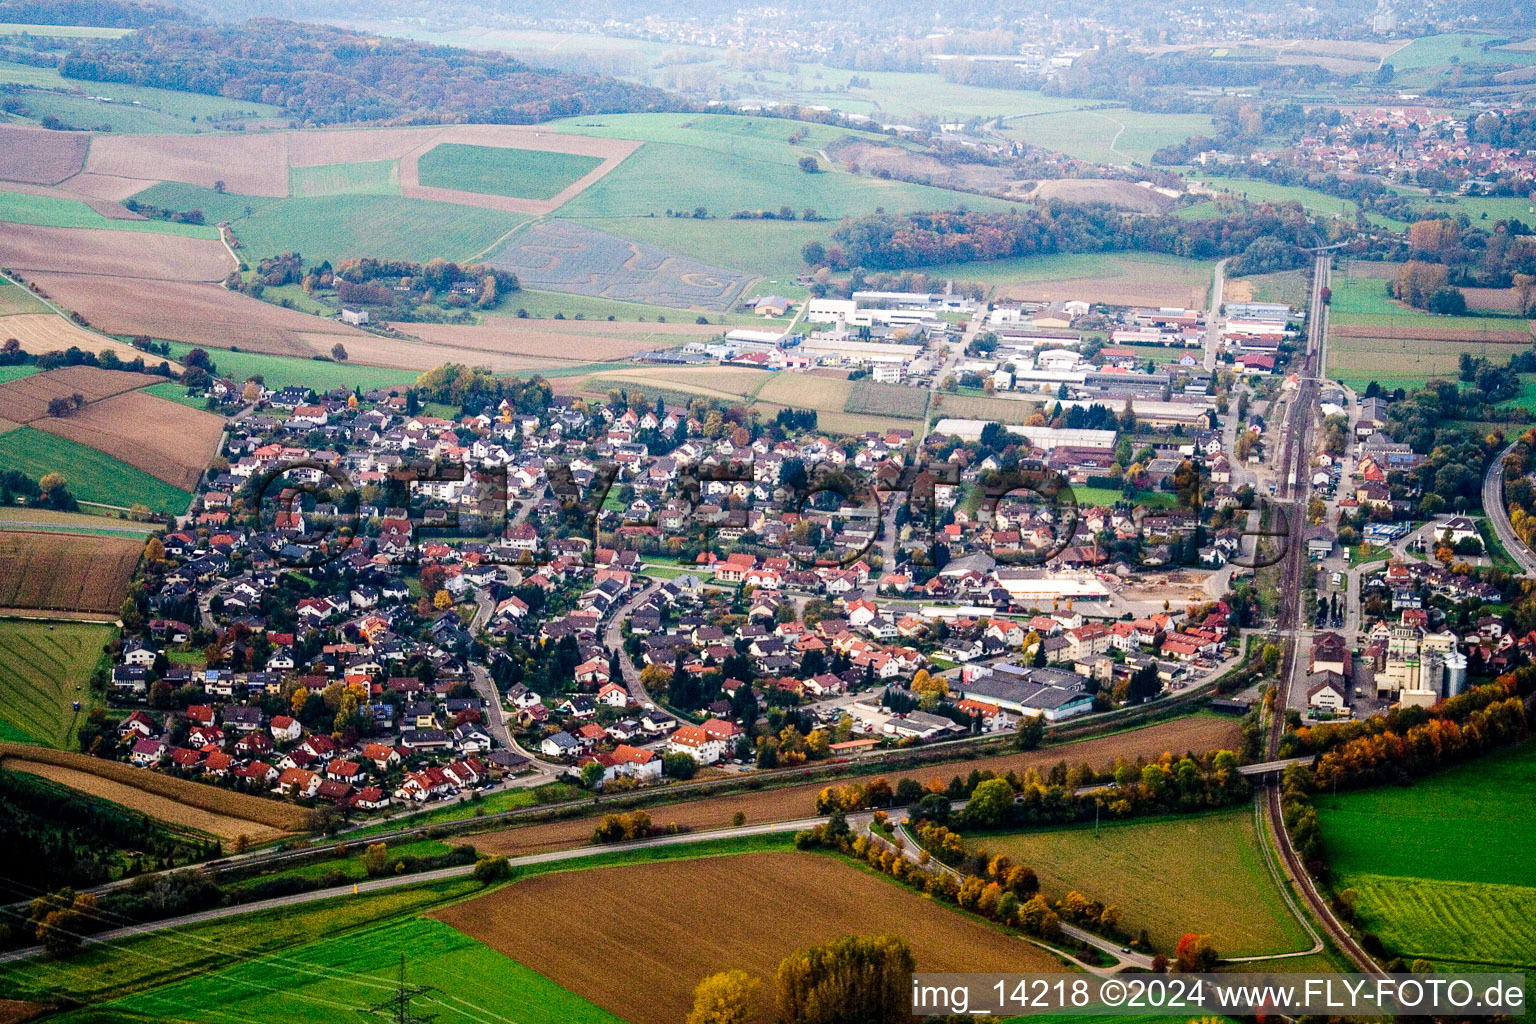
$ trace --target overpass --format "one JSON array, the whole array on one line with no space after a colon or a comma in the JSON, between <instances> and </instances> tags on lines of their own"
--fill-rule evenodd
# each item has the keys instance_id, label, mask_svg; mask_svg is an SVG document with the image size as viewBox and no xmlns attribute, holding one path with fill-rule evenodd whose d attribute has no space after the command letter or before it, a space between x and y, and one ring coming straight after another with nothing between
<instances>
[{"instance_id":1,"label":"overpass","mask_svg":"<svg viewBox=\"0 0 1536 1024\"><path fill-rule=\"evenodd\" d=\"M1316 755L1305 756L1240 766L1238 770L1241 775L1248 776L1262 776L1282 773L1285 769L1294 765L1313 765L1316 760Z\"/></svg>"}]
</instances>

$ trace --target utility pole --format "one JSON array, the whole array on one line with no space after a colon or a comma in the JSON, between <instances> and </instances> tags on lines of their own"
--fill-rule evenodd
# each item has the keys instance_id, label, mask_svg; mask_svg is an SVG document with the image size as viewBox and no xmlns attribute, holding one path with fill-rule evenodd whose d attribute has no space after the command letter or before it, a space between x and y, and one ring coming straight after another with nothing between
<instances>
[{"instance_id":1,"label":"utility pole","mask_svg":"<svg viewBox=\"0 0 1536 1024\"><path fill-rule=\"evenodd\" d=\"M411 1012L410 1005L414 999L436 990L430 986L407 986L405 975L405 956L402 952L399 963L397 988L394 996L374 1006L364 1013L397 1024L428 1024L435 1019L436 1014L419 1014Z\"/></svg>"}]
</instances>

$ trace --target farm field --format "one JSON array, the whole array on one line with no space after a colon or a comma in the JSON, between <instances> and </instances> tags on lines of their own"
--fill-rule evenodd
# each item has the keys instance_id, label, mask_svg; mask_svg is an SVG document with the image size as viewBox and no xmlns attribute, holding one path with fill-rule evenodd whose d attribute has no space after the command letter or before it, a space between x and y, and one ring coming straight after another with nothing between
<instances>
[{"instance_id":1,"label":"farm field","mask_svg":"<svg viewBox=\"0 0 1536 1024\"><path fill-rule=\"evenodd\" d=\"M293 197L307 197L356 194L400 195L399 166L396 160L375 160L362 162L290 167L290 191Z\"/></svg>"},{"instance_id":2,"label":"farm field","mask_svg":"<svg viewBox=\"0 0 1536 1024\"><path fill-rule=\"evenodd\" d=\"M245 834L254 842L277 837L280 833L301 831L305 826L306 810L296 805L233 791L71 751L24 747L0 743L0 754L8 768L28 771L102 798L130 806L167 823L196 829L227 840Z\"/></svg>"},{"instance_id":3,"label":"farm field","mask_svg":"<svg viewBox=\"0 0 1536 1024\"><path fill-rule=\"evenodd\" d=\"M866 380L860 380L853 383L852 391L843 407L845 412L891 417L921 419L925 413L928 405L929 395L926 391L893 385L879 384Z\"/></svg>"},{"instance_id":4,"label":"farm field","mask_svg":"<svg viewBox=\"0 0 1536 1024\"><path fill-rule=\"evenodd\" d=\"M574 221L551 220L532 224L510 238L485 260L489 265L514 272L531 287L681 308L697 308L728 311L740 301L751 278L738 272L716 267L644 244L630 242Z\"/></svg>"},{"instance_id":5,"label":"farm field","mask_svg":"<svg viewBox=\"0 0 1536 1024\"><path fill-rule=\"evenodd\" d=\"M67 397L77 393L90 403L130 391L160 379L142 374L84 366L68 366L40 373L0 387L0 414L11 420L24 423L48 415L48 400L57 397Z\"/></svg>"},{"instance_id":6,"label":"farm field","mask_svg":"<svg viewBox=\"0 0 1536 1024\"><path fill-rule=\"evenodd\" d=\"M0 60L0 83L15 83L32 88L19 97L36 120L52 112L64 120L92 125L108 124L116 132L142 130L148 125L156 131L182 134L207 131L207 122L216 120L228 126L263 127L282 124L280 109L260 102L229 99L221 96L176 91L121 83L93 83L93 92L111 97L112 103L92 102L84 97L30 90L73 90L81 87L78 81L64 78L56 70Z\"/></svg>"},{"instance_id":7,"label":"farm field","mask_svg":"<svg viewBox=\"0 0 1536 1024\"><path fill-rule=\"evenodd\" d=\"M8 316L20 314L48 313L48 307L24 288L7 280L0 280L0 316Z\"/></svg>"},{"instance_id":8,"label":"farm field","mask_svg":"<svg viewBox=\"0 0 1536 1024\"><path fill-rule=\"evenodd\" d=\"M0 177L8 181L38 185L53 185L80 171L88 147L88 137L76 134L46 131L41 129L17 125L7 122L0 129ZM21 197L11 197L6 202L22 202Z\"/></svg>"},{"instance_id":9,"label":"farm field","mask_svg":"<svg viewBox=\"0 0 1536 1024\"><path fill-rule=\"evenodd\" d=\"M1003 134L1013 139L1092 162L1116 164L1148 164L1155 150L1197 134L1209 134L1213 128L1209 115L1149 113L1117 108L1105 111L1052 112L1009 119Z\"/></svg>"},{"instance_id":10,"label":"farm field","mask_svg":"<svg viewBox=\"0 0 1536 1024\"><path fill-rule=\"evenodd\" d=\"M1305 186L1280 184L1252 178L1212 177L1201 182L1207 187L1255 203L1274 203L1297 202L1310 212L1325 216L1354 218L1359 210L1358 204L1351 200L1329 194L1321 190ZM1398 231L1406 230L1406 222L1371 213L1367 217L1372 223Z\"/></svg>"},{"instance_id":11,"label":"farm field","mask_svg":"<svg viewBox=\"0 0 1536 1024\"><path fill-rule=\"evenodd\" d=\"M620 1020L499 952L441 922L411 917L371 927L345 938L325 938L109 1004L107 1008L148 1014L158 1019L180 1019L214 1013L219 1019L276 1020L322 1024L336 1019L337 1007L369 1006L392 995L401 954L407 955L409 983L435 985L436 1020L446 1023L483 1024L490 1019L503 1024L623 1024Z\"/></svg>"},{"instance_id":12,"label":"farm field","mask_svg":"<svg viewBox=\"0 0 1536 1024\"><path fill-rule=\"evenodd\" d=\"M1054 254L986 262L930 266L917 269L931 274L993 286L995 298L1047 300L1079 300L1131 305L1178 305L1202 309L1208 298L1215 262L1193 260L1153 253L1115 253L1111 254Z\"/></svg>"},{"instance_id":13,"label":"farm field","mask_svg":"<svg viewBox=\"0 0 1536 1024\"><path fill-rule=\"evenodd\" d=\"M30 279L58 304L87 318L95 328L118 335L147 335L154 338L218 348L237 347L306 357L314 353L294 337L300 331L338 334L343 341L359 333L336 322L286 309L208 283L119 278L81 274L33 273ZM79 346L94 352L108 342ZM55 322L68 325L60 317Z\"/></svg>"},{"instance_id":14,"label":"farm field","mask_svg":"<svg viewBox=\"0 0 1536 1024\"><path fill-rule=\"evenodd\" d=\"M252 214L234 219L232 226L250 260L297 250L312 262L367 256L424 262L437 257L462 262L475 260L527 219L520 215L404 196L361 194L323 195L287 199L253 208Z\"/></svg>"},{"instance_id":15,"label":"farm field","mask_svg":"<svg viewBox=\"0 0 1536 1024\"><path fill-rule=\"evenodd\" d=\"M800 253L807 241L827 239L831 226L820 222L717 218L705 220L673 217L570 217L563 209L560 216L632 241L650 245L719 266L732 268L765 277L755 288L756 293L772 293L801 298L805 288L793 282L805 269ZM803 211L795 208L797 218Z\"/></svg>"},{"instance_id":16,"label":"farm field","mask_svg":"<svg viewBox=\"0 0 1536 1024\"><path fill-rule=\"evenodd\" d=\"M135 522L112 515L95 515L84 512L62 512L49 509L24 506L0 506L0 530L16 530L29 531L56 530L61 532L83 534L97 533L145 538L162 527L160 523Z\"/></svg>"},{"instance_id":17,"label":"farm field","mask_svg":"<svg viewBox=\"0 0 1536 1024\"><path fill-rule=\"evenodd\" d=\"M1223 298L1225 302L1285 302L1295 310L1305 309L1310 300L1309 285L1309 274L1301 270L1290 270L1235 278L1229 277L1224 281Z\"/></svg>"},{"instance_id":18,"label":"farm field","mask_svg":"<svg viewBox=\"0 0 1536 1024\"><path fill-rule=\"evenodd\" d=\"M151 395L195 409L202 410L206 409L206 399L191 394L186 386L174 381L168 381L163 383L152 385L142 390L144 394Z\"/></svg>"},{"instance_id":19,"label":"farm field","mask_svg":"<svg viewBox=\"0 0 1536 1024\"><path fill-rule=\"evenodd\" d=\"M1166 751L1235 749L1240 741L1238 724L1233 721L1200 714L1112 735L1047 746L1035 751L980 758L949 765L935 765L886 773L893 783L908 776L924 783L936 778L947 779L957 773L967 773L973 768L1004 774L1011 770L1022 773L1032 766L1043 771L1061 759L1101 766L1111 763L1116 756L1156 758ZM726 828L739 810L749 823L793 820L810 814L822 783L726 795L648 808L658 827L673 822L696 830ZM594 819L575 819L494 831L474 836L470 839L481 852L513 854L531 853L589 843L594 825Z\"/></svg>"},{"instance_id":20,"label":"farm field","mask_svg":"<svg viewBox=\"0 0 1536 1024\"><path fill-rule=\"evenodd\" d=\"M44 1002L65 995L87 1005L117 999L119 1009L135 994L154 986L178 982L201 972L227 969L236 956L249 964L265 963L270 971L282 966L297 980L307 980L303 961L289 957L288 950L313 942L317 933L344 944L367 929L479 891L480 885L466 878L244 915L115 942L105 947L90 946L66 961L41 958L12 966L0 980L0 995ZM89 1006L59 1019L84 1024L104 1019L100 1006ZM359 1000L370 1005L383 996Z\"/></svg>"},{"instance_id":21,"label":"farm field","mask_svg":"<svg viewBox=\"0 0 1536 1024\"><path fill-rule=\"evenodd\" d=\"M1370 337L1358 338L1333 336L1328 345L1328 366L1329 376L1347 383L1353 379L1377 380L1385 386L1410 386L1409 381L1421 383L1437 376L1454 378L1458 372L1458 358L1463 353L1489 358L1502 363L1513 350L1509 345L1470 341L1444 341Z\"/></svg>"},{"instance_id":22,"label":"farm field","mask_svg":"<svg viewBox=\"0 0 1536 1024\"><path fill-rule=\"evenodd\" d=\"M1536 872L1527 853L1536 837L1536 744L1527 742L1431 776L1406 787L1386 787L1319 798L1317 805L1326 854L1340 889L1351 886L1360 894L1360 918L1395 951L1449 964L1498 964L1536 966Z\"/></svg>"},{"instance_id":23,"label":"farm field","mask_svg":"<svg viewBox=\"0 0 1536 1024\"><path fill-rule=\"evenodd\" d=\"M789 326L788 318L767 318L748 313L729 313L694 311L650 304L615 300L567 292L548 291L530 288L525 283L514 299L510 298L505 301L501 310L488 313L484 318L485 324L496 324L508 319L515 319L517 310L527 311L532 319L552 320L559 316L567 320L631 322L694 323L701 314L710 324L768 328Z\"/></svg>"},{"instance_id":24,"label":"farm field","mask_svg":"<svg viewBox=\"0 0 1536 1024\"><path fill-rule=\"evenodd\" d=\"M512 149L456 143L440 143L418 157L418 178L421 185L469 192L544 200L551 199L603 163L600 157L545 151Z\"/></svg>"},{"instance_id":25,"label":"farm field","mask_svg":"<svg viewBox=\"0 0 1536 1024\"><path fill-rule=\"evenodd\" d=\"M694 395L738 402L753 395L779 375L757 370L729 367L676 367L654 368L648 367L607 372L586 382L590 389L603 393L613 387L646 392L672 392L683 395Z\"/></svg>"},{"instance_id":26,"label":"farm field","mask_svg":"<svg viewBox=\"0 0 1536 1024\"><path fill-rule=\"evenodd\" d=\"M981 395L960 395L940 392L934 395L933 416L966 419L976 419L1016 424L1025 424L1029 417L1041 409L1041 402L1037 399L991 398Z\"/></svg>"},{"instance_id":27,"label":"farm field","mask_svg":"<svg viewBox=\"0 0 1536 1024\"><path fill-rule=\"evenodd\" d=\"M224 417L140 392L129 392L86 405L67 417L43 417L32 424L45 432L91 447L180 490L191 491L217 451L224 425Z\"/></svg>"},{"instance_id":28,"label":"farm field","mask_svg":"<svg viewBox=\"0 0 1536 1024\"><path fill-rule=\"evenodd\" d=\"M570 361L593 362L624 359L640 352L676 347L689 341L718 335L718 328L684 322L663 324L627 324L587 321L568 321L499 318L474 326L418 324L406 325L411 333L435 345L461 346L506 354Z\"/></svg>"},{"instance_id":29,"label":"farm field","mask_svg":"<svg viewBox=\"0 0 1536 1024\"><path fill-rule=\"evenodd\" d=\"M957 193L931 187L852 174L828 167L818 175L799 171L797 161L851 132L812 124L790 126L781 120L693 114L634 114L570 119L551 123L556 131L644 141L644 145L609 174L559 209L562 218L662 218L668 209L690 213L700 206L714 217L724 218L736 210L776 210L787 204L798 214L807 207L830 219L872 213L879 206L891 211L953 208ZM1005 208L1013 204L968 194L964 200L971 208ZM809 133L799 146L786 141L791 131L803 128ZM706 168L709 173L680 175L680 168Z\"/></svg>"},{"instance_id":30,"label":"farm field","mask_svg":"<svg viewBox=\"0 0 1536 1024\"><path fill-rule=\"evenodd\" d=\"M267 385L278 388L291 385L304 385L320 391L358 387L368 389L411 384L420 374L416 371L390 369L250 352L219 351L211 353L220 374L244 381L253 375L262 375ZM172 353L182 357L193 346L173 343ZM354 344L351 337L336 338L345 344Z\"/></svg>"},{"instance_id":31,"label":"farm field","mask_svg":"<svg viewBox=\"0 0 1536 1024\"><path fill-rule=\"evenodd\" d=\"M162 220L111 219L94 210L82 200L67 199L0 190L0 222L58 228L86 228L143 233L175 235L189 238L218 239L217 229L211 226L174 223Z\"/></svg>"},{"instance_id":32,"label":"farm field","mask_svg":"<svg viewBox=\"0 0 1536 1024\"><path fill-rule=\"evenodd\" d=\"M769 981L761 994L765 1020L771 1015L772 975L781 959L796 949L843 935L894 932L910 941L920 971L1042 971L1060 966L1053 956L833 857L809 853L779 852L626 866L537 876L436 913L432 916L516 958L543 976L632 1024L671 1024L686 1015L697 980L722 969L740 968ZM606 906L617 900L625 906L626 928L616 933ZM763 906L774 906L779 928L756 927ZM629 942L623 934L645 934L645 943ZM626 971L612 970L614 959L624 959Z\"/></svg>"},{"instance_id":33,"label":"farm field","mask_svg":"<svg viewBox=\"0 0 1536 1024\"><path fill-rule=\"evenodd\" d=\"M28 426L0 433L0 460L9 468L18 469L35 479L51 472L58 472L65 476L72 494L81 501L124 507L142 504L157 512L180 515L185 513L191 501L191 494L91 448Z\"/></svg>"},{"instance_id":34,"label":"farm field","mask_svg":"<svg viewBox=\"0 0 1536 1024\"><path fill-rule=\"evenodd\" d=\"M36 226L12 226L0 238L0 258L6 267L22 271L45 271L193 281L222 281L235 266L221 242L214 238L191 238L168 234L152 235L115 230Z\"/></svg>"},{"instance_id":35,"label":"farm field","mask_svg":"<svg viewBox=\"0 0 1536 1024\"><path fill-rule=\"evenodd\" d=\"M0 530L0 608L46 611L87 612L115 616L127 592L127 587L144 547L142 538L101 533L84 536L49 530L30 532L14 529Z\"/></svg>"},{"instance_id":36,"label":"farm field","mask_svg":"<svg viewBox=\"0 0 1536 1024\"><path fill-rule=\"evenodd\" d=\"M1288 910L1264 862L1250 805L1196 815L1111 823L1101 827L1096 838L1092 826L978 837L975 843L992 854L1006 853L1014 862L1030 865L1040 877L1042 891L1054 902L1074 888L1122 909L1123 929L1134 934L1145 927L1156 949L1170 954L1184 932L1208 933L1223 956L1263 955L1308 949L1312 942Z\"/></svg>"},{"instance_id":37,"label":"farm field","mask_svg":"<svg viewBox=\"0 0 1536 1024\"><path fill-rule=\"evenodd\" d=\"M51 623L17 620L0 620L0 740L72 749L76 730L86 711L74 712L72 705L77 699L85 710L93 703L89 689L90 674L104 658L103 647L117 635L114 626L80 623Z\"/></svg>"},{"instance_id":38,"label":"farm field","mask_svg":"<svg viewBox=\"0 0 1536 1024\"><path fill-rule=\"evenodd\" d=\"M1505 340L1519 341L1521 335L1529 340L1530 330L1528 321L1512 316L1454 316L1431 314L1397 302L1386 293L1386 278L1391 276L1392 265L1377 264L1373 266L1352 265L1347 273L1335 275L1331 298L1331 323L1341 327L1388 327L1398 330L1406 328L1422 328L1436 332L1436 336L1459 337L1465 332L1475 332L1475 336L1486 335L1489 341L1498 340L1500 335L1506 335Z\"/></svg>"}]
</instances>

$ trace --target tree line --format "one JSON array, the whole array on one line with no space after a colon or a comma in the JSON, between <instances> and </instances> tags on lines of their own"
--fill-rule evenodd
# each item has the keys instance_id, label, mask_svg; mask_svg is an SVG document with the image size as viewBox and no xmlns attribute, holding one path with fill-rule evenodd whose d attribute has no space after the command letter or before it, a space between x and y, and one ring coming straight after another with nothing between
<instances>
[{"instance_id":1,"label":"tree line","mask_svg":"<svg viewBox=\"0 0 1536 1024\"><path fill-rule=\"evenodd\" d=\"M683 109L682 101L661 90L595 75L573 74L534 68L505 54L426 44L325 26L268 19L255 19L227 25L157 24L118 40L83 40L60 61L59 72L66 78L143 85L271 104L281 108L298 124L377 122L412 124L473 122L507 124L535 123L562 116Z\"/></svg>"},{"instance_id":2,"label":"tree line","mask_svg":"<svg viewBox=\"0 0 1536 1024\"><path fill-rule=\"evenodd\" d=\"M834 230L831 245L802 255L821 256L833 271L858 267L893 270L939 263L984 261L1063 252L1150 251L1201 259L1238 255L1262 237L1297 246L1312 246L1317 232L1300 204L1265 205L1206 220L1186 220L1170 215L1127 214L1104 206L1084 206L1056 201L1037 207L1002 212L961 210L917 212L903 215L879 214L845 221Z\"/></svg>"}]
</instances>

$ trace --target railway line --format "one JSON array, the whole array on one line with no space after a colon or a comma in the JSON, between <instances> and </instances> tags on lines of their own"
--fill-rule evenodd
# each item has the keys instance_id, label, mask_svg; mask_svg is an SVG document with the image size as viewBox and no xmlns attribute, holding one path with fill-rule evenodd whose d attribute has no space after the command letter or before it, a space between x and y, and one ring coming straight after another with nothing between
<instances>
[{"instance_id":1,"label":"railway line","mask_svg":"<svg viewBox=\"0 0 1536 1024\"><path fill-rule=\"evenodd\" d=\"M1326 343L1328 312L1323 296L1328 286L1331 263L1329 253L1319 253L1315 262L1306 348L1296 364L1297 390L1286 415L1277 489L1278 506L1286 517L1286 547L1281 560L1281 602L1276 626L1285 638L1279 676L1267 732L1266 753L1269 760L1277 760L1297 666L1304 574L1306 570L1306 504L1310 494L1311 439L1316 425L1321 362ZM1284 826L1279 781L1269 782L1264 799L1271 834L1285 870L1319 923L1360 972L1378 976L1384 973L1333 913L1301 861Z\"/></svg>"}]
</instances>

